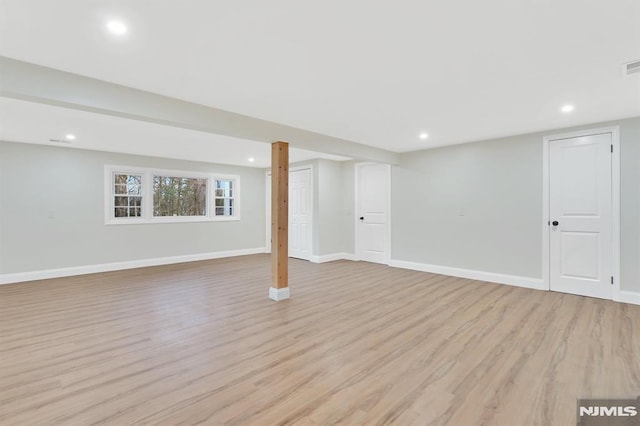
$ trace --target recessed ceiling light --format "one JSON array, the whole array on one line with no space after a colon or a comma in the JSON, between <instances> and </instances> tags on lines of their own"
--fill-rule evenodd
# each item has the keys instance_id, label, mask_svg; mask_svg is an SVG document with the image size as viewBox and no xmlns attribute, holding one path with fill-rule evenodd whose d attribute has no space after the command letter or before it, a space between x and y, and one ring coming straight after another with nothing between
<instances>
[{"instance_id":1,"label":"recessed ceiling light","mask_svg":"<svg viewBox=\"0 0 640 426\"><path fill-rule=\"evenodd\" d=\"M121 36L127 33L128 29L126 25L121 21L117 20L109 20L106 26L109 31L110 32L115 35Z\"/></svg>"},{"instance_id":2,"label":"recessed ceiling light","mask_svg":"<svg viewBox=\"0 0 640 426\"><path fill-rule=\"evenodd\" d=\"M572 105L568 104L561 107L561 112L565 113L569 113L573 111L574 111L575 107Z\"/></svg>"},{"instance_id":3,"label":"recessed ceiling light","mask_svg":"<svg viewBox=\"0 0 640 426\"><path fill-rule=\"evenodd\" d=\"M65 135L65 139L71 141L76 139L76 136L73 134L70 133Z\"/></svg>"},{"instance_id":4,"label":"recessed ceiling light","mask_svg":"<svg viewBox=\"0 0 640 426\"><path fill-rule=\"evenodd\" d=\"M419 136L420 139L424 140L428 138L429 136L428 134L423 132Z\"/></svg>"},{"instance_id":5,"label":"recessed ceiling light","mask_svg":"<svg viewBox=\"0 0 640 426\"><path fill-rule=\"evenodd\" d=\"M256 160L252 157L251 157L249 158L248 159L249 162L253 162Z\"/></svg>"}]
</instances>

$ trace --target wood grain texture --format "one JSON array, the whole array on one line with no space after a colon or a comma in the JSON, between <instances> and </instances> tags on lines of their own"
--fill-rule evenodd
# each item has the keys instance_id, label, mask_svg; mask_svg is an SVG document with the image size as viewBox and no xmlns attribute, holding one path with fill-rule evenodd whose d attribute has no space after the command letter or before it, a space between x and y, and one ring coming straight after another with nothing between
<instances>
[{"instance_id":1,"label":"wood grain texture","mask_svg":"<svg viewBox=\"0 0 640 426\"><path fill-rule=\"evenodd\" d=\"M271 233L272 239L271 244L272 280L271 287L280 289L288 287L288 238L289 186L289 144L286 142L275 142L272 145L271 160L272 158L271 201Z\"/></svg>"},{"instance_id":2,"label":"wood grain texture","mask_svg":"<svg viewBox=\"0 0 640 426\"><path fill-rule=\"evenodd\" d=\"M276 303L263 296L270 269L269 255L257 255L0 286L0 425L176 424L299 425L351 424L446 425L574 425L577 397L635 397L640 395L640 307L608 301L473 281L359 262L341 261L319 264L290 259L290 280L296 291L292 299Z\"/></svg>"}]
</instances>

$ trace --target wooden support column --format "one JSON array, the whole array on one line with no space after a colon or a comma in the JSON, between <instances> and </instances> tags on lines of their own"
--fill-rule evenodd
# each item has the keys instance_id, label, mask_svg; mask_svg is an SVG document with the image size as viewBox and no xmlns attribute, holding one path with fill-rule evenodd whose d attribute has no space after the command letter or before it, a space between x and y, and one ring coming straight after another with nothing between
<instances>
[{"instance_id":1,"label":"wooden support column","mask_svg":"<svg viewBox=\"0 0 640 426\"><path fill-rule=\"evenodd\" d=\"M271 219L271 249L272 271L272 281L269 293L270 298L277 301L289 298L288 275L288 214L289 210L288 203L289 155L289 144L285 142L274 142L272 146L272 156Z\"/></svg>"}]
</instances>

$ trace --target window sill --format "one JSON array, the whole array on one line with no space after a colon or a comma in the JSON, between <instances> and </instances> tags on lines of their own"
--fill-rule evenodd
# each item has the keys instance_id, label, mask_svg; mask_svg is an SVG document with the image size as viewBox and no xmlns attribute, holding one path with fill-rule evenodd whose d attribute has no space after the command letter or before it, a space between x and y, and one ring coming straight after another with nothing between
<instances>
[{"instance_id":1,"label":"window sill","mask_svg":"<svg viewBox=\"0 0 640 426\"><path fill-rule=\"evenodd\" d=\"M122 219L109 219L105 221L105 225L143 225L156 224L179 223L195 223L218 222L225 222L240 221L240 217L236 216L230 216L226 217L169 217L149 219L130 219L126 218Z\"/></svg>"}]
</instances>

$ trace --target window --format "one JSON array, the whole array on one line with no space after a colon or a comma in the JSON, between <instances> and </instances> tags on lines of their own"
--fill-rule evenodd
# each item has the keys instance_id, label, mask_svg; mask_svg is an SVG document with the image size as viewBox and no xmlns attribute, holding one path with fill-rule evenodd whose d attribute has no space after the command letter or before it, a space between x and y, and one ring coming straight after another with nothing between
<instances>
[{"instance_id":1,"label":"window","mask_svg":"<svg viewBox=\"0 0 640 426\"><path fill-rule=\"evenodd\" d=\"M162 176L153 176L153 217L199 216L207 216L207 179L203 178L193 178Z\"/></svg>"},{"instance_id":2,"label":"window","mask_svg":"<svg viewBox=\"0 0 640 426\"><path fill-rule=\"evenodd\" d=\"M116 173L114 176L114 217L118 218L123 217L140 217L142 212L142 176L138 174L122 174Z\"/></svg>"},{"instance_id":3,"label":"window","mask_svg":"<svg viewBox=\"0 0 640 426\"><path fill-rule=\"evenodd\" d=\"M106 224L121 224L233 220L239 220L239 177L186 172L110 166L105 166L105 184Z\"/></svg>"},{"instance_id":4,"label":"window","mask_svg":"<svg viewBox=\"0 0 640 426\"><path fill-rule=\"evenodd\" d=\"M234 216L234 181L227 179L215 179L215 216Z\"/></svg>"}]
</instances>

